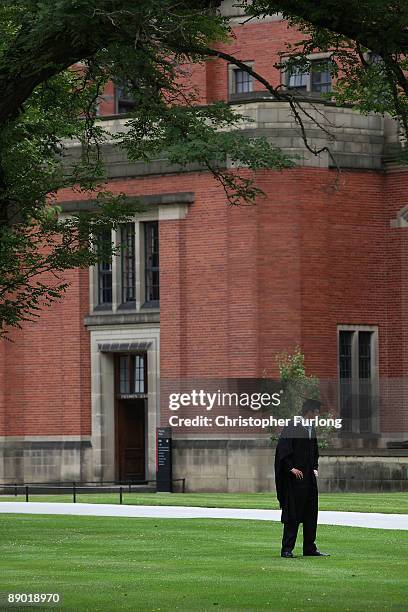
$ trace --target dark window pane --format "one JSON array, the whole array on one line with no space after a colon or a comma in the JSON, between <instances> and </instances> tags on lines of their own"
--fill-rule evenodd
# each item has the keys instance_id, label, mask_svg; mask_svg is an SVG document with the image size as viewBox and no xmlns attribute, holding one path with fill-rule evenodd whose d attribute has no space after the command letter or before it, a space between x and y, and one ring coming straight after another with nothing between
<instances>
[{"instance_id":1,"label":"dark window pane","mask_svg":"<svg viewBox=\"0 0 408 612\"><path fill-rule=\"evenodd\" d=\"M340 408L344 431L353 431L357 433L368 433L372 431L373 401L372 372L372 363L371 358L373 333L369 331L339 331L340 393ZM353 369L353 355L355 355L357 371ZM352 350L353 338L357 341L355 345L355 354Z\"/></svg>"},{"instance_id":2,"label":"dark window pane","mask_svg":"<svg viewBox=\"0 0 408 612\"><path fill-rule=\"evenodd\" d=\"M339 331L339 353L340 375L340 415L343 420L343 431L351 431L352 427L352 380L352 352L351 354L353 332L349 331Z\"/></svg>"},{"instance_id":3,"label":"dark window pane","mask_svg":"<svg viewBox=\"0 0 408 612\"><path fill-rule=\"evenodd\" d=\"M116 95L117 113L120 114L125 114L131 111L135 108L135 102L131 93L126 85L123 84L116 86Z\"/></svg>"},{"instance_id":4,"label":"dark window pane","mask_svg":"<svg viewBox=\"0 0 408 612\"><path fill-rule=\"evenodd\" d=\"M135 291L136 280L135 275L135 227L133 223L128 223L121 226L121 275L122 297L122 303L134 302L136 298Z\"/></svg>"},{"instance_id":5,"label":"dark window pane","mask_svg":"<svg viewBox=\"0 0 408 612\"><path fill-rule=\"evenodd\" d=\"M352 394L352 383L350 379L340 379L340 385L339 389L340 393L340 416L342 419L342 429L345 433L352 430L353 395Z\"/></svg>"},{"instance_id":6,"label":"dark window pane","mask_svg":"<svg viewBox=\"0 0 408 612\"><path fill-rule=\"evenodd\" d=\"M160 297L159 268L159 232L158 221L145 223L145 298L146 302L152 302L159 301Z\"/></svg>"},{"instance_id":7,"label":"dark window pane","mask_svg":"<svg viewBox=\"0 0 408 612\"><path fill-rule=\"evenodd\" d=\"M371 381L365 379L361 379L359 383L359 411L358 415L359 419L359 424L360 432L365 433L372 431L372 421L373 405L372 388Z\"/></svg>"},{"instance_id":8,"label":"dark window pane","mask_svg":"<svg viewBox=\"0 0 408 612\"><path fill-rule=\"evenodd\" d=\"M370 52L368 56L367 62L370 64L382 65L384 62L383 58L379 55L375 53L371 52Z\"/></svg>"},{"instance_id":9,"label":"dark window pane","mask_svg":"<svg viewBox=\"0 0 408 612\"><path fill-rule=\"evenodd\" d=\"M312 66L311 73L311 90L314 92L325 93L330 92L332 88L331 85L332 80L331 76L330 67L330 62L317 62Z\"/></svg>"},{"instance_id":10,"label":"dark window pane","mask_svg":"<svg viewBox=\"0 0 408 612\"><path fill-rule=\"evenodd\" d=\"M359 331L359 410L360 432L370 432L372 429L372 381L371 352L372 332L366 331Z\"/></svg>"},{"instance_id":11,"label":"dark window pane","mask_svg":"<svg viewBox=\"0 0 408 612\"><path fill-rule=\"evenodd\" d=\"M234 70L234 78L235 82L234 85L235 93L247 93L252 91L253 87L253 81L252 76L245 71L237 69L238 70Z\"/></svg>"},{"instance_id":12,"label":"dark window pane","mask_svg":"<svg viewBox=\"0 0 408 612\"><path fill-rule=\"evenodd\" d=\"M371 379L371 346L372 332L360 331L359 334L359 379Z\"/></svg>"},{"instance_id":13,"label":"dark window pane","mask_svg":"<svg viewBox=\"0 0 408 612\"><path fill-rule=\"evenodd\" d=\"M112 304L112 260L111 256L106 256L106 258L98 263L98 304ZM100 242L100 248L104 249L107 244L111 243L111 231L108 230L102 234Z\"/></svg>"},{"instance_id":14,"label":"dark window pane","mask_svg":"<svg viewBox=\"0 0 408 612\"><path fill-rule=\"evenodd\" d=\"M130 372L129 363L130 355L121 355L119 360L120 372L120 394L126 394L130 393Z\"/></svg>"},{"instance_id":15,"label":"dark window pane","mask_svg":"<svg viewBox=\"0 0 408 612\"><path fill-rule=\"evenodd\" d=\"M351 354L352 338L353 332L349 331L339 331L339 352L340 374L340 378L350 379L352 375L352 358Z\"/></svg>"}]
</instances>

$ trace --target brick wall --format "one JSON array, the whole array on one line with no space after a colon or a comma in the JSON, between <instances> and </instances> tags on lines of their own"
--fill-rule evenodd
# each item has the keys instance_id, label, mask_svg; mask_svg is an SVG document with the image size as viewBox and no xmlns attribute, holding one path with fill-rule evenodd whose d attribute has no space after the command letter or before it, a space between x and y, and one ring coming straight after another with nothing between
<instances>
[{"instance_id":1,"label":"brick wall","mask_svg":"<svg viewBox=\"0 0 408 612\"><path fill-rule=\"evenodd\" d=\"M161 331L161 376L260 377L265 368L272 377L277 375L275 353L300 345L305 354L307 370L323 379L335 379L337 375L337 324L366 324L379 326L380 346L380 379L407 375L406 364L401 358L401 345L390 362L390 342L402 334L400 307L388 293L390 274L401 277L401 262L392 249L389 253L386 246L390 233L389 216L384 199L384 174L371 172L335 171L320 169L296 169L278 173L264 173L259 183L268 196L255 207L227 208L217 187L201 193L195 180L197 198L185 221L164 223L161 228L162 274ZM401 411L383 416L383 429L397 432L401 426Z\"/></svg>"},{"instance_id":2,"label":"brick wall","mask_svg":"<svg viewBox=\"0 0 408 612\"><path fill-rule=\"evenodd\" d=\"M383 359L387 366L387 379L384 386L384 403L387 407L386 415L382 414L382 429L393 431L400 427L405 433L408 429L408 386L407 382L408 364L408 227L391 227L387 219L386 235L383 252L387 262L386 272L387 276L385 296L387 311L386 334L386 342L383 347ZM399 211L408 204L408 188L407 171L395 170L388 173L385 178L384 206L387 210L387 217L391 220L395 219Z\"/></svg>"},{"instance_id":3,"label":"brick wall","mask_svg":"<svg viewBox=\"0 0 408 612\"><path fill-rule=\"evenodd\" d=\"M378 324L380 341L380 379L400 379L407 374L406 342L407 268L406 229L390 228L390 218L405 204L402 172L386 177L383 173L333 170L313 168L298 168L281 172L259 172L259 184L267 195L255 207L228 207L221 188L205 173L112 181L110 189L136 195L182 191L195 191L195 201L184 220L162 222L160 226L161 278L161 377L261 377L264 370L276 377L275 353L300 345L305 354L308 371L324 379L337 377L336 329L338 324ZM16 342L2 347L6 370L3 393L5 412L0 423L6 435L90 434L90 376L89 335L82 320L88 311L88 271L73 271L66 275L73 282L63 301L44 311L38 321L13 334ZM401 429L402 383L390 382L383 395L382 427L386 432ZM166 423L168 415L164 409L161 422Z\"/></svg>"},{"instance_id":4,"label":"brick wall","mask_svg":"<svg viewBox=\"0 0 408 612\"><path fill-rule=\"evenodd\" d=\"M89 335L83 324L83 318L88 311L88 270L66 272L65 277L71 284L63 300L43 310L39 319L32 323L25 323L22 330L13 331L10 336L14 343L4 342L2 346L3 365L6 375L2 389L4 399L0 435L16 436L63 435L90 435L90 368ZM54 277L44 278L45 282L55 283Z\"/></svg>"},{"instance_id":5,"label":"brick wall","mask_svg":"<svg viewBox=\"0 0 408 612\"><path fill-rule=\"evenodd\" d=\"M279 85L281 81L280 70L273 65L279 61L279 53L286 49L286 43L294 43L303 37L290 27L285 20L262 23L257 23L233 26L233 40L227 44L217 44L214 48L232 55L243 61L250 61L254 69L275 86ZM228 99L228 65L225 60L212 58L206 63L180 66L180 81L186 86L197 91L198 96L197 101L202 104ZM99 106L99 112L102 116L115 114L114 86L110 82L106 88ZM255 80L253 86L255 91L265 90L264 86Z\"/></svg>"}]
</instances>

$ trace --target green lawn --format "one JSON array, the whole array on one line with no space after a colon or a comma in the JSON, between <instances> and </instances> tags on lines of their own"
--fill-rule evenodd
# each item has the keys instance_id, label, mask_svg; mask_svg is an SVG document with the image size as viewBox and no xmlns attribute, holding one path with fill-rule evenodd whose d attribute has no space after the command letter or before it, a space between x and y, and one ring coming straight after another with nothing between
<instances>
[{"instance_id":1,"label":"green lawn","mask_svg":"<svg viewBox=\"0 0 408 612\"><path fill-rule=\"evenodd\" d=\"M236 493L176 493L172 494L158 493L123 493L123 503L138 505L177 505L234 508L247 508L278 509L278 504L274 493L250 493L246 494ZM400 513L408 513L408 495L404 493L322 493L319 498L321 510L355 511L364 512ZM119 503L119 494L94 494L78 493L77 502L90 503ZM72 502L72 495L30 495L30 501ZM26 498L22 494L17 497L0 496L0 501L22 501Z\"/></svg>"},{"instance_id":2,"label":"green lawn","mask_svg":"<svg viewBox=\"0 0 408 612\"><path fill-rule=\"evenodd\" d=\"M60 593L62 600L59 610L107 612L125 609L138 611L179 610L186 612L195 610L244 611L252 610L295 611L309 610L322 611L407 610L408 573L406 563L408 551L406 533L395 531L325 526L318 527L320 548L332 554L329 558L311 558L281 559L279 555L281 524L260 521L144 519L92 517L59 517L4 514L0 520L0 590L3 600L7 592L32 593Z\"/></svg>"}]
</instances>

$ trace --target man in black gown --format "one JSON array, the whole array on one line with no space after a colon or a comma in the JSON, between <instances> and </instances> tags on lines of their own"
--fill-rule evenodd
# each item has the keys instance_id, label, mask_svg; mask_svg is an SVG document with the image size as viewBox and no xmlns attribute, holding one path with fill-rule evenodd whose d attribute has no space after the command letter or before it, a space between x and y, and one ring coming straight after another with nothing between
<instances>
[{"instance_id":1,"label":"man in black gown","mask_svg":"<svg viewBox=\"0 0 408 612\"><path fill-rule=\"evenodd\" d=\"M293 422L283 429L277 445L275 459L275 476L277 496L282 510L281 520L284 525L282 542L281 557L292 558L298 530L299 524L303 522L303 556L329 556L318 550L315 543L317 526L318 502L317 476L319 455L315 429L313 425L307 427ZM319 413L321 403L317 400L306 399L302 407L302 416L305 420L315 418Z\"/></svg>"}]
</instances>

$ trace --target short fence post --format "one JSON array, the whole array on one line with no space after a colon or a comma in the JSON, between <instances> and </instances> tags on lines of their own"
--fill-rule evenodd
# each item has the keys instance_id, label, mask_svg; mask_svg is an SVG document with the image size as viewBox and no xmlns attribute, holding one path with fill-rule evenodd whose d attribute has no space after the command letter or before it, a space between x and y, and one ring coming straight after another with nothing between
<instances>
[{"instance_id":1,"label":"short fence post","mask_svg":"<svg viewBox=\"0 0 408 612\"><path fill-rule=\"evenodd\" d=\"M15 486L14 491L14 496L17 497L18 493L17 489L17 485L15 482L14 488Z\"/></svg>"},{"instance_id":2,"label":"short fence post","mask_svg":"<svg viewBox=\"0 0 408 612\"><path fill-rule=\"evenodd\" d=\"M26 502L30 501L29 500L29 488L26 484L25 489L25 490Z\"/></svg>"},{"instance_id":3,"label":"short fence post","mask_svg":"<svg viewBox=\"0 0 408 612\"><path fill-rule=\"evenodd\" d=\"M119 490L120 498L120 503L122 506L122 487L121 485Z\"/></svg>"},{"instance_id":4,"label":"short fence post","mask_svg":"<svg viewBox=\"0 0 408 612\"><path fill-rule=\"evenodd\" d=\"M182 481L182 493L185 493L185 478L183 478Z\"/></svg>"},{"instance_id":5,"label":"short fence post","mask_svg":"<svg viewBox=\"0 0 408 612\"><path fill-rule=\"evenodd\" d=\"M73 484L73 503L76 503L76 485L74 481Z\"/></svg>"}]
</instances>

